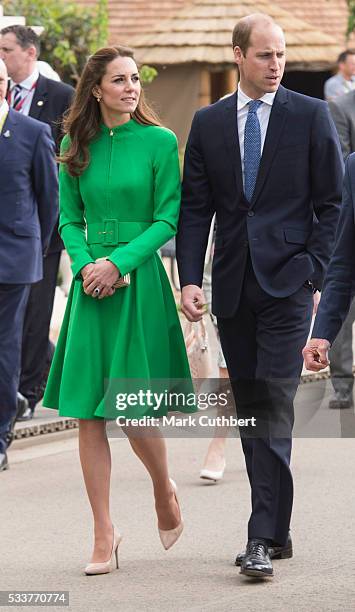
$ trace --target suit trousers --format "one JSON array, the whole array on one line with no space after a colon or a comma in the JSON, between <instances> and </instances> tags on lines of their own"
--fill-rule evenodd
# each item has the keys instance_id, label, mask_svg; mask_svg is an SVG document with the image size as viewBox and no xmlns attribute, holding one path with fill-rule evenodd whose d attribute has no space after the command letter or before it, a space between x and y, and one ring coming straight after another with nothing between
<instances>
[{"instance_id":1,"label":"suit trousers","mask_svg":"<svg viewBox=\"0 0 355 612\"><path fill-rule=\"evenodd\" d=\"M20 372L22 339L25 311L30 289L30 285L22 284L0 284L0 452L4 452L10 441L9 435L17 410L17 395Z\"/></svg>"},{"instance_id":2,"label":"suit trousers","mask_svg":"<svg viewBox=\"0 0 355 612\"><path fill-rule=\"evenodd\" d=\"M352 367L353 369L353 349L352 345L353 339L353 325L355 318L355 299L353 299L349 312L343 324L341 329L331 347L329 353L330 369L332 382L336 395L347 398L352 395L354 381Z\"/></svg>"},{"instance_id":3,"label":"suit trousers","mask_svg":"<svg viewBox=\"0 0 355 612\"><path fill-rule=\"evenodd\" d=\"M38 389L41 384L46 368L46 364L49 352L49 333L59 266L61 252L55 252L47 255L43 260L43 279L32 285L26 310L23 337L21 374L20 381L20 392L30 401L30 406L34 408L37 398Z\"/></svg>"},{"instance_id":4,"label":"suit trousers","mask_svg":"<svg viewBox=\"0 0 355 612\"><path fill-rule=\"evenodd\" d=\"M238 417L244 418L255 416L256 427L240 428L240 432L252 497L252 510L248 525L248 538L265 538L279 545L286 543L290 523L293 500L293 483L290 467L294 413L293 403L302 370L302 349L306 342L310 327L313 307L313 292L305 285L288 297L276 298L263 291L256 278L249 255L247 262L240 301L235 315L230 318L217 318L223 352L225 356L233 390Z\"/></svg>"}]
</instances>

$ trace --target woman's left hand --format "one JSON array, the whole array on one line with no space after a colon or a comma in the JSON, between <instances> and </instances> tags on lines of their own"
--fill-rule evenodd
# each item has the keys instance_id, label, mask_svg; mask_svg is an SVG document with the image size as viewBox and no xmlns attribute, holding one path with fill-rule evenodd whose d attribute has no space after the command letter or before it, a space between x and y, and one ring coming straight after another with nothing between
<instances>
[{"instance_id":1,"label":"woman's left hand","mask_svg":"<svg viewBox=\"0 0 355 612\"><path fill-rule=\"evenodd\" d=\"M109 260L104 260L100 261L97 261L87 275L83 283L84 292L88 295L101 299L107 296L113 295L114 291L112 288L113 284L118 280L120 273L117 267ZM99 293L95 292L95 289L100 289Z\"/></svg>"}]
</instances>

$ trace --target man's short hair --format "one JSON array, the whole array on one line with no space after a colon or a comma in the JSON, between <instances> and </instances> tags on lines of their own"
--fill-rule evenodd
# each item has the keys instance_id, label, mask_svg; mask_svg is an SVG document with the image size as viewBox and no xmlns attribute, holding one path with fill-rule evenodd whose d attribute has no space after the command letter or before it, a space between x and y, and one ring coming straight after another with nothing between
<instances>
[{"instance_id":1,"label":"man's short hair","mask_svg":"<svg viewBox=\"0 0 355 612\"><path fill-rule=\"evenodd\" d=\"M274 21L269 15L261 13L255 13L244 17L238 21L234 28L232 36L232 42L233 50L237 45L241 50L244 57L250 45L250 40L252 32L254 26L259 24L263 22L268 25L272 24L277 25Z\"/></svg>"},{"instance_id":2,"label":"man's short hair","mask_svg":"<svg viewBox=\"0 0 355 612\"><path fill-rule=\"evenodd\" d=\"M40 52L40 40L38 36L33 29L27 26L19 25L12 25L1 29L1 34L4 35L11 33L15 35L18 43L24 50L32 46L36 47L37 55L38 56Z\"/></svg>"},{"instance_id":3,"label":"man's short hair","mask_svg":"<svg viewBox=\"0 0 355 612\"><path fill-rule=\"evenodd\" d=\"M344 63L349 55L355 55L355 49L346 49L346 50L340 53L337 59L337 63Z\"/></svg>"}]
</instances>

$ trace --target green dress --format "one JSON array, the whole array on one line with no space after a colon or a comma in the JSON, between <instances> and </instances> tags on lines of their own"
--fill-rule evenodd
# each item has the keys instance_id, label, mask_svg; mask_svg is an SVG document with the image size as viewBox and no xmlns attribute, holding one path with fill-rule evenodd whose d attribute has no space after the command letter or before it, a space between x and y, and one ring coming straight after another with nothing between
<instances>
[{"instance_id":1,"label":"green dress","mask_svg":"<svg viewBox=\"0 0 355 612\"><path fill-rule=\"evenodd\" d=\"M190 372L182 333L175 302L165 270L157 250L176 233L180 202L180 177L176 136L167 129L155 126L143 126L132 119L124 125L111 129L101 124L100 132L90 145L90 164L79 178L70 176L63 164L60 169L60 213L59 230L72 262L73 279L43 401L44 406L59 410L60 415L83 419L152 416L163 416L171 409L194 413L195 407L180 401L177 409L166 402L158 409L145 401L126 407L123 416L114 403L116 393L141 388L140 381L145 381L145 387L155 385L168 391L176 389L176 379L186 381L188 390L192 390ZM131 283L128 287L117 289L113 296L98 300L84 294L80 269L100 257L106 257L118 267L122 275L130 273ZM68 138L64 137L62 151L68 146Z\"/></svg>"}]
</instances>

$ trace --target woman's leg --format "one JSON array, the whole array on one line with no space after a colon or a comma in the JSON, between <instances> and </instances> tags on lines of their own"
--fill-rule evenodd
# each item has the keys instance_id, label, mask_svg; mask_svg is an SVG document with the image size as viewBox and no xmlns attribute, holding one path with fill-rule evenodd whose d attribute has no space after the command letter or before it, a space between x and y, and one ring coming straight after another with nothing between
<instances>
[{"instance_id":1,"label":"woman's leg","mask_svg":"<svg viewBox=\"0 0 355 612\"><path fill-rule=\"evenodd\" d=\"M158 518L158 527L163 530L169 530L174 528L179 524L181 519L178 505L169 478L166 443L161 433L156 427L139 428L139 435L137 436L137 427L122 427L128 438L132 448L135 453L145 466L149 473L152 479L155 501L155 506Z\"/></svg>"},{"instance_id":2,"label":"woman's leg","mask_svg":"<svg viewBox=\"0 0 355 612\"><path fill-rule=\"evenodd\" d=\"M90 563L103 562L109 559L112 547L113 536L112 523L110 516L109 504L111 461L110 449L106 433L105 421L79 419L79 451L84 480L94 519L94 548Z\"/></svg>"},{"instance_id":3,"label":"woman's leg","mask_svg":"<svg viewBox=\"0 0 355 612\"><path fill-rule=\"evenodd\" d=\"M228 426L215 426L214 436L209 445L203 465L203 468L211 471L219 471L223 470L225 463L225 449L229 428ZM219 367L219 378L229 378L228 371L226 367ZM224 412L222 410L218 416L223 416Z\"/></svg>"}]
</instances>

